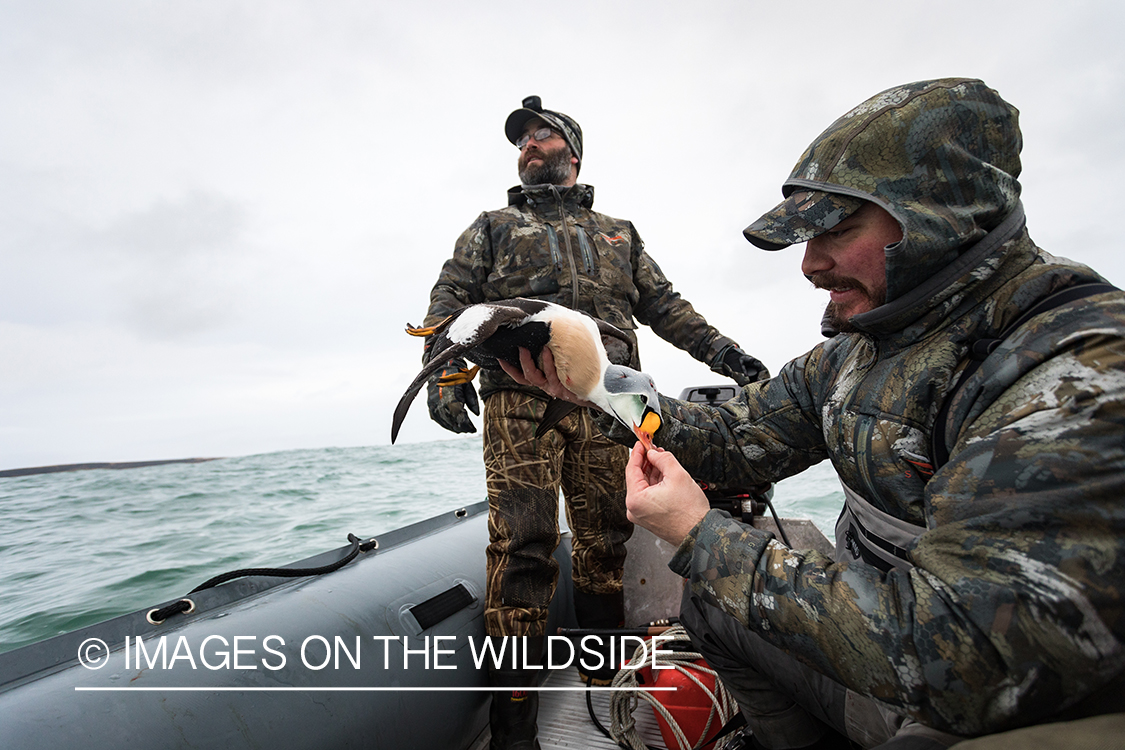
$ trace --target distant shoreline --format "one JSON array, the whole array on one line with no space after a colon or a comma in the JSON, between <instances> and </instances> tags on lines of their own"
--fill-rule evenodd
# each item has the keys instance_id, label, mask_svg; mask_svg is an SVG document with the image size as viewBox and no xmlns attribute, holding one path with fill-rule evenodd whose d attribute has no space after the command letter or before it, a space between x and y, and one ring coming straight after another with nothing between
<instances>
[{"instance_id":1,"label":"distant shoreline","mask_svg":"<svg viewBox=\"0 0 1125 750\"><path fill-rule=\"evenodd\" d=\"M85 470L92 469L128 469L182 463L198 463L216 460L220 457L205 458L201 456L195 458L175 459L131 462L86 463L25 468L6 470L0 470L0 478Z\"/></svg>"}]
</instances>

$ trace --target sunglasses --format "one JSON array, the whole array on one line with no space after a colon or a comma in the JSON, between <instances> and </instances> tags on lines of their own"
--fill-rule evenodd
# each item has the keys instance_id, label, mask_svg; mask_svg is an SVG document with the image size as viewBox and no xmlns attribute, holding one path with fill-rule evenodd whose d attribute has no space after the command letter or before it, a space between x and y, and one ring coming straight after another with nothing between
<instances>
[{"instance_id":1,"label":"sunglasses","mask_svg":"<svg viewBox=\"0 0 1125 750\"><path fill-rule=\"evenodd\" d=\"M533 139L538 142L542 142L548 139L557 132L547 127L543 127L530 134L523 134L514 144L521 150L529 141Z\"/></svg>"}]
</instances>

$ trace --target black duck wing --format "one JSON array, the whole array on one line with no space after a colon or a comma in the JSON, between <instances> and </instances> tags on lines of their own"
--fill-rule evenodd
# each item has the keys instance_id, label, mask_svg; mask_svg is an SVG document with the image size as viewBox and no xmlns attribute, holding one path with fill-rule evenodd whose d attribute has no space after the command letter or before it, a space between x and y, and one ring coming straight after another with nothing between
<instances>
[{"instance_id":1,"label":"black duck wing","mask_svg":"<svg viewBox=\"0 0 1125 750\"><path fill-rule=\"evenodd\" d=\"M437 371L452 359L464 356L469 357L469 353L488 339L502 326L510 326L526 317L527 313L519 308L506 305L482 304L463 308L435 328L435 338L431 346L429 359L407 389L396 406L392 422L391 442L394 443L402 423L414 399L424 383ZM471 326L461 327L454 324L466 314L470 315L479 314L478 323L474 331ZM475 308L487 308L471 312Z\"/></svg>"},{"instance_id":2,"label":"black duck wing","mask_svg":"<svg viewBox=\"0 0 1125 750\"><path fill-rule=\"evenodd\" d=\"M534 437L539 438L546 434L567 416L572 413L575 409L580 408L578 404L560 399L554 398L547 404L544 415L537 426Z\"/></svg>"}]
</instances>

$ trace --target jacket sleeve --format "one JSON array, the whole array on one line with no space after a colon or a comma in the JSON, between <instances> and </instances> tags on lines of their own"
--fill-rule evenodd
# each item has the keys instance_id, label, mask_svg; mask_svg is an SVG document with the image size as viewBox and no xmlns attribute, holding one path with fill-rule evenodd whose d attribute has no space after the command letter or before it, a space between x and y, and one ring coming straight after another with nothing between
<instances>
[{"instance_id":1,"label":"jacket sleeve","mask_svg":"<svg viewBox=\"0 0 1125 750\"><path fill-rule=\"evenodd\" d=\"M633 314L639 322L649 326L657 335L690 354L694 358L709 365L726 346L736 343L731 339L723 335L695 310L691 303L681 297L656 263L644 249L644 244L631 223L630 230L634 239L633 254L634 283L639 293L639 298L634 307Z\"/></svg>"},{"instance_id":2,"label":"jacket sleeve","mask_svg":"<svg viewBox=\"0 0 1125 750\"><path fill-rule=\"evenodd\" d=\"M745 386L734 399L714 408L662 397L662 425L653 438L656 443L673 451L682 465L689 467L694 478L725 487L739 487L774 481L797 474L827 457L820 416L820 405L814 395L821 390L814 382L831 375L825 359L833 359L831 352L837 342L829 341L786 365L775 378Z\"/></svg>"},{"instance_id":3,"label":"jacket sleeve","mask_svg":"<svg viewBox=\"0 0 1125 750\"><path fill-rule=\"evenodd\" d=\"M714 509L692 530L669 565L689 580L693 593L726 612L770 642L837 681L927 725L957 734L974 735L1044 720L1085 699L1098 700L1118 688L1125 663L1125 453L1125 345L1120 334L1092 331L1061 339L1063 346L1007 385L962 431L950 460L925 487L933 521L911 551L915 568L884 573L861 563L836 563L815 552L787 549L767 533L743 525ZM772 411L759 411L774 382L747 387L736 405L705 411L671 401L664 412L671 424L672 449L692 467L709 439L713 445L700 466L705 474L747 474L758 480L778 479L816 456L816 451L791 444L796 422L777 429L788 408L775 398ZM787 388L811 425L801 388ZM789 365L778 378L797 375ZM1005 367L990 376L1002 382ZM777 445L783 433L790 446ZM808 441L808 429L795 432Z\"/></svg>"},{"instance_id":4,"label":"jacket sleeve","mask_svg":"<svg viewBox=\"0 0 1125 750\"><path fill-rule=\"evenodd\" d=\"M429 307L423 325L434 325L464 306L483 302L482 287L486 281L492 264L492 248L489 217L486 211L458 238L452 257L444 263L438 279L431 291Z\"/></svg>"}]
</instances>

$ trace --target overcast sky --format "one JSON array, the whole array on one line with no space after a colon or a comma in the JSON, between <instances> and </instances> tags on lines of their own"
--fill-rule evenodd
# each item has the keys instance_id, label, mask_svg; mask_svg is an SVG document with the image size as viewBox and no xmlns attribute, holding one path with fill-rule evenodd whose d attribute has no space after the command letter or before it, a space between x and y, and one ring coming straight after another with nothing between
<instances>
[{"instance_id":1,"label":"overcast sky","mask_svg":"<svg viewBox=\"0 0 1125 750\"><path fill-rule=\"evenodd\" d=\"M807 144L839 115L876 92L906 81L949 76L980 77L1020 109L1025 141L1023 187L1031 236L1047 251L1090 264L1119 286L1125 283L1116 177L1122 173L1125 67L1120 39L1125 12L1118 1L756 2L334 2L199 0L191 2L2 0L0 12L0 469L60 463L240 455L294 448L387 444L393 406L419 367L420 344L401 330L422 320L432 284L460 232L483 210L504 206L518 152L503 138L503 119L529 93L580 121L586 136L582 180L597 187L595 209L631 220L677 289L717 326L774 369L815 345L826 293L813 289L799 274L800 248L769 254L746 244L740 229L780 200L780 185ZM642 362L665 394L722 379L650 334L642 338ZM452 438L429 420L422 395L407 418L400 441Z\"/></svg>"}]
</instances>

